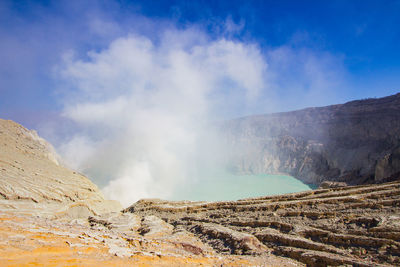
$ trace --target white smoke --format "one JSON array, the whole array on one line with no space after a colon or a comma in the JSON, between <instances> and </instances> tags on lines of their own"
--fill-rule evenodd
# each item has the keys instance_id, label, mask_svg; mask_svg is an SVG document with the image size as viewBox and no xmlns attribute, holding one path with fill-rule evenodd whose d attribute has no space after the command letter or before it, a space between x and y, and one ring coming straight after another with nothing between
<instances>
[{"instance_id":1,"label":"white smoke","mask_svg":"<svg viewBox=\"0 0 400 267\"><path fill-rule=\"evenodd\" d=\"M86 59L74 58L72 54L67 57L61 71L63 79L69 90L65 102L64 115L78 124L78 129L68 142L58 148L69 164L95 178L97 183L104 186L103 191L107 197L118 200L126 206L141 198L155 197L170 198L180 186L190 186L190 180L195 178L195 168L202 168L201 161L214 160L223 156L218 154L218 142L209 124L235 109L245 108L245 103L251 103L264 88L266 64L257 46L225 39L211 40L203 33L192 29L186 30L173 30L166 32L157 40L153 41L143 36L132 35L113 41L107 49L89 52Z\"/></svg>"}]
</instances>

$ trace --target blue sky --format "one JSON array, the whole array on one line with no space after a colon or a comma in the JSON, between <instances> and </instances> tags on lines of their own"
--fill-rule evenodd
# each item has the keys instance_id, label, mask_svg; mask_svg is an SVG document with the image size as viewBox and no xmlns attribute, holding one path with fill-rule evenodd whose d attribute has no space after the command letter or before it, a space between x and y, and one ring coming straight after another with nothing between
<instances>
[{"instance_id":1,"label":"blue sky","mask_svg":"<svg viewBox=\"0 0 400 267\"><path fill-rule=\"evenodd\" d=\"M224 116L230 117L259 113L291 110L309 106L317 106L338 103L360 98L379 97L396 93L400 88L400 1L8 1L0 2L0 117L15 120L31 127L36 127L44 121L51 119L57 120L66 106L65 87L59 73L65 54L72 53L84 61L89 51L103 51L116 39L132 34L144 36L156 44L164 31L171 29L177 30L195 29L210 41L223 38L245 44L256 45L275 76L280 76L270 89L260 94L259 98L271 99L266 105L261 101L252 108L235 113L228 113ZM321 91L310 93L309 84L313 84L314 80L304 80L304 70L302 66L304 61L313 62L313 68L331 72L323 80L340 81L335 85L318 82ZM281 61L272 59L279 53L285 53L287 67L282 67ZM298 81L303 85L298 88L294 86Z\"/></svg>"}]
</instances>

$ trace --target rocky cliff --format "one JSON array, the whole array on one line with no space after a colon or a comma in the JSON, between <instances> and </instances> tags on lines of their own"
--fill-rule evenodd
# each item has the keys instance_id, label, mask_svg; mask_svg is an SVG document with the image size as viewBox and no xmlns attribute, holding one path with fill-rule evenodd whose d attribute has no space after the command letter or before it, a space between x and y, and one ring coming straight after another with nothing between
<instances>
[{"instance_id":1,"label":"rocky cliff","mask_svg":"<svg viewBox=\"0 0 400 267\"><path fill-rule=\"evenodd\" d=\"M377 99L370 99L354 101L339 105L315 108L309 108L297 111L264 115L252 116L233 120L223 124L223 130L228 136L228 141L232 157L230 163L230 167L237 172L248 173L283 173L291 175L307 183L316 184L329 180L334 181L341 181L353 184L388 181L400 173L400 93L395 95Z\"/></svg>"},{"instance_id":2,"label":"rocky cliff","mask_svg":"<svg viewBox=\"0 0 400 267\"><path fill-rule=\"evenodd\" d=\"M73 216L77 217L104 213L121 209L119 202L113 201L105 200L102 194L97 187L89 179L82 175L59 164L57 155L51 145L43 139L37 135L35 131L28 130L22 126L14 122L0 119L0 208L4 210L7 209L14 209L22 212L27 211L33 208L37 209L42 206L42 212L54 215L56 211L60 215Z\"/></svg>"}]
</instances>

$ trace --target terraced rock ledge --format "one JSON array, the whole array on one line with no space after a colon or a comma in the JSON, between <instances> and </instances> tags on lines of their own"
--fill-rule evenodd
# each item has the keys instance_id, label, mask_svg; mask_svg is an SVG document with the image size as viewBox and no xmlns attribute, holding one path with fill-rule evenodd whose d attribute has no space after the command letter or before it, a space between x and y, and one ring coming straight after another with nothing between
<instances>
[{"instance_id":1,"label":"terraced rock ledge","mask_svg":"<svg viewBox=\"0 0 400 267\"><path fill-rule=\"evenodd\" d=\"M121 212L113 212L76 219L55 213L52 217L41 215L40 207L18 211L3 208L0 212L0 262L2 266L30 266L35 265L58 266L72 265L85 266L285 266L400 266L400 181L383 184L323 189L298 193L225 202L210 202L166 201L155 199L141 200Z\"/></svg>"},{"instance_id":2,"label":"terraced rock ledge","mask_svg":"<svg viewBox=\"0 0 400 267\"><path fill-rule=\"evenodd\" d=\"M400 265L400 181L382 184L322 189L298 193L225 202L176 202L157 200L141 200L124 210L125 214L134 214L141 217L144 222L151 216L156 216L172 226L171 229L182 229L192 234L211 247L218 253L225 255L259 255L270 250L273 254L290 258L310 266L345 265L363 266Z\"/></svg>"}]
</instances>

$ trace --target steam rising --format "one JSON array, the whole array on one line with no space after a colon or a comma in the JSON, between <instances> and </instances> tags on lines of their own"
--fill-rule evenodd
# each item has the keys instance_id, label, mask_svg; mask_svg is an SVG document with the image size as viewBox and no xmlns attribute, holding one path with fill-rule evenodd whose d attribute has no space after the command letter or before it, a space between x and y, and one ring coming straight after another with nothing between
<instances>
[{"instance_id":1,"label":"steam rising","mask_svg":"<svg viewBox=\"0 0 400 267\"><path fill-rule=\"evenodd\" d=\"M257 98L265 83L265 71L267 66L257 46L224 39L210 40L203 34L194 30L174 31L165 32L156 42L143 36L132 35L113 41L107 49L99 51L91 51L86 59L75 58L72 54L67 55L61 71L62 77L69 89L65 102L64 115L79 125L73 137L61 146L59 150L69 164L95 178L97 183L102 186L106 197L119 200L126 207L141 198L155 197L170 198L179 187L190 186L191 181L201 178L197 170L214 167L213 164L220 164L224 158L217 134L210 125L234 109L240 109L244 103L250 103Z\"/></svg>"}]
</instances>

